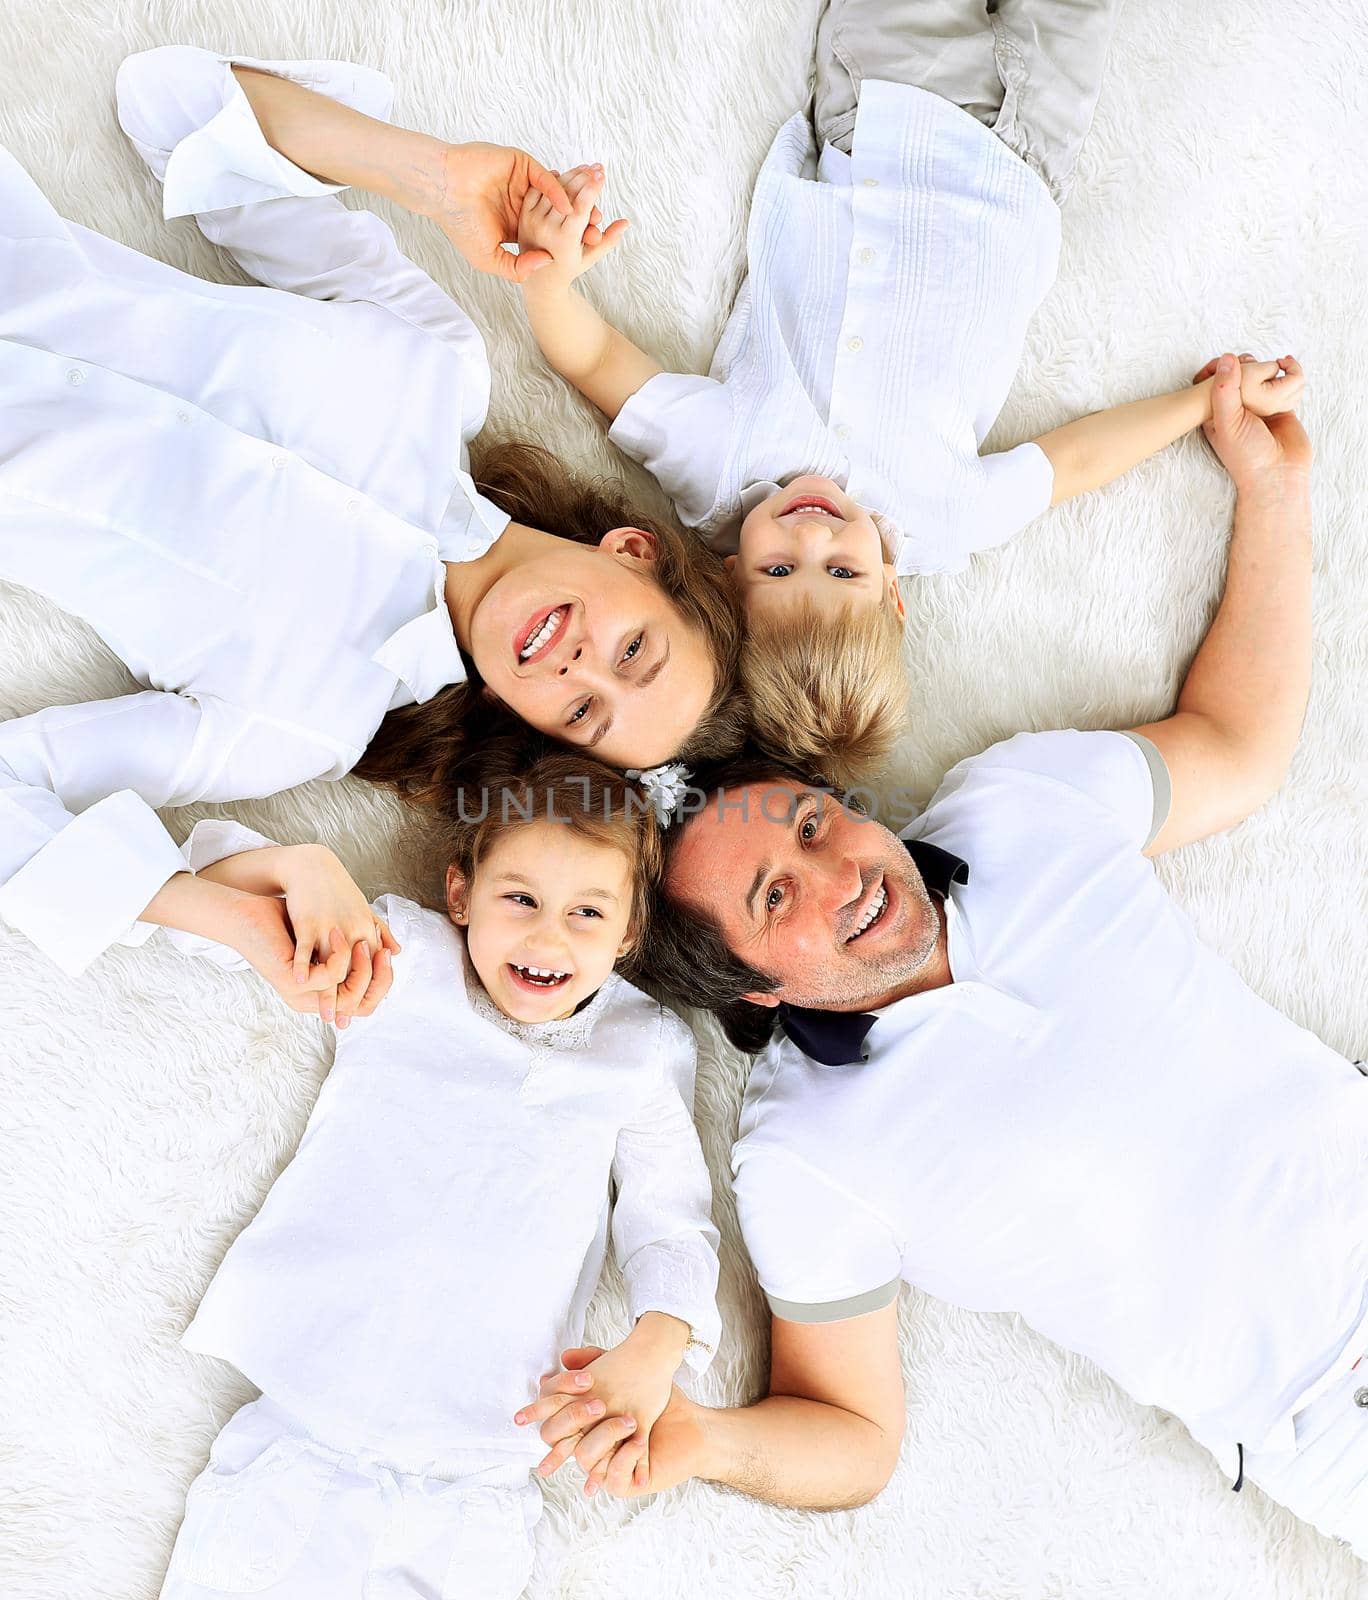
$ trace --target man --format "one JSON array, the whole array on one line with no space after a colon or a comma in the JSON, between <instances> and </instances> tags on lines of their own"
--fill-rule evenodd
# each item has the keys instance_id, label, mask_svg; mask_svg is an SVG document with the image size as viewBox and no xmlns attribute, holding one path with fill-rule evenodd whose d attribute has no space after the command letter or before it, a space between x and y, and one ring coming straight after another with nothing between
<instances>
[{"instance_id":1,"label":"man","mask_svg":"<svg viewBox=\"0 0 1368 1600\"><path fill-rule=\"evenodd\" d=\"M754 1048L774 1034L748 1085L733 1162L742 1229L774 1316L770 1395L750 1408L708 1411L679 1396L651 1436L650 1489L698 1474L784 1504L831 1508L864 1503L886 1483L898 1457L904 1414L895 1300L902 1280L974 1309L1019 1311L1038 1331L1094 1360L1141 1401L1163 1406L1283 1504L1368 1557L1368 1382L1351 1371L1368 1344L1368 1087L1353 1065L1266 1005L1195 934L1145 859L1235 824L1278 789L1297 742L1310 682L1310 444L1294 415L1260 421L1241 406L1237 360L1219 358L1210 438L1238 489L1225 596L1170 717L1127 732L1022 734L956 766L902 840L771 765L740 768L700 785L708 802L673 839L653 965L659 981L683 1000L710 1004L735 1040ZM591 1429L569 1372L545 1384L550 1467L572 1454L611 1490L639 1493L612 1471L613 1418Z\"/></svg>"}]
</instances>

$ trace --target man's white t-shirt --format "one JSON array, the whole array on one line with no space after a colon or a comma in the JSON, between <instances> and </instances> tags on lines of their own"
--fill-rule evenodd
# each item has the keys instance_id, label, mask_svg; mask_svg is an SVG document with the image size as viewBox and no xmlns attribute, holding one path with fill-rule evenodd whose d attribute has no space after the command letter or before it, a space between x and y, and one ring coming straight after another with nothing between
<instances>
[{"instance_id":1,"label":"man's white t-shirt","mask_svg":"<svg viewBox=\"0 0 1368 1600\"><path fill-rule=\"evenodd\" d=\"M1347 1355L1368 1307L1368 1085L1351 1063L1265 1003L1196 934L1141 854L1154 826L1155 780L1143 746L1123 734L1067 731L1017 736L955 767L907 834L967 861L968 882L950 885L946 903L952 984L886 1006L865 1039L866 1061L824 1067L780 1035L755 1067L747 1091L733 1163L745 1241L776 1314L798 1320L838 1319L888 1303L902 1280L970 1309L1019 1312L1039 1332L1095 1361L1140 1401L1168 1408L1207 1444L1266 1441Z\"/></svg>"}]
</instances>

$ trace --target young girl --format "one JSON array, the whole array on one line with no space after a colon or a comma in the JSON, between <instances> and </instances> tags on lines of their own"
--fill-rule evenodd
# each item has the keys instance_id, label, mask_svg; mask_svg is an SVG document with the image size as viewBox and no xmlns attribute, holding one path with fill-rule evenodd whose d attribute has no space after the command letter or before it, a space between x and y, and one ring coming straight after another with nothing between
<instances>
[{"instance_id":1,"label":"young girl","mask_svg":"<svg viewBox=\"0 0 1368 1600\"><path fill-rule=\"evenodd\" d=\"M182 1342L231 1362L264 1393L229 1419L191 1490L162 1596L177 1600L243 1593L322 1600L348 1595L515 1597L531 1563L530 1529L540 1510L537 1382L579 1341L610 1233L624 1275L632 1332L593 1365L593 1398L559 1397L586 1433L576 1455L587 1468L618 1451L644 1485L652 1430L680 1365L705 1370L718 1340L716 1234L709 1219L710 1185L690 1116L695 1043L687 1027L613 971L643 937L646 894L660 857L656 824L633 784L581 755L548 747L534 759L505 743L463 773L462 820L451 827L443 912L388 895L374 905L407 949L387 1005L344 1035L296 1155L224 1258ZM262 896L286 894L330 913L354 888L333 857L317 847L279 848L233 823L200 822L184 848L199 877ZM234 966L232 953L176 933L180 945Z\"/></svg>"},{"instance_id":2,"label":"young girl","mask_svg":"<svg viewBox=\"0 0 1368 1600\"><path fill-rule=\"evenodd\" d=\"M707 376L664 372L573 291L574 279L621 238L625 222L599 231L591 217L603 169L582 167L567 176L568 216L534 192L525 197L520 241L555 259L521 284L529 322L549 361L611 419L610 439L656 474L684 521L726 556L747 608L743 673L758 733L767 747L847 785L875 777L907 718L899 576L961 570L971 552L1002 543L1048 506L1106 482L1210 417L1210 383L1085 418L1002 453L978 454L1016 372L1028 322L1055 277L1059 206L1091 117L1116 6L1049 0L1030 6L951 0L930 9L879 0L831 0L818 34L815 117L796 116L779 131L758 180L747 237L748 275ZM1292 362L1251 364L1245 371L1244 403L1262 416L1292 405L1301 382Z\"/></svg>"},{"instance_id":3,"label":"young girl","mask_svg":"<svg viewBox=\"0 0 1368 1600\"><path fill-rule=\"evenodd\" d=\"M266 288L205 283L61 219L13 159L0 155L0 577L31 587L90 623L147 690L102 702L48 710L0 726L0 915L74 975L117 939L137 942L171 914L159 891L182 864L153 807L252 797L356 769L411 791L431 791L457 746L479 683L538 729L615 765L649 766L677 753L739 742L734 682L740 623L716 558L569 479L545 455L496 451L483 495L469 476L466 444L485 420L490 378L481 337L463 310L400 252L382 221L335 198L337 184L354 181L434 219L480 264L515 260L500 249L529 186L565 203L560 185L520 151L445 143L387 125L391 86L375 71L330 62L239 62L205 51L170 47L127 59L117 79L120 121L164 188L167 216L188 215ZM299 954L326 1007L352 945L384 938L369 917ZM260 970L293 996L292 948L275 946ZM203 897L177 895L190 929ZM538 506L549 519L536 526L517 519Z\"/></svg>"}]
</instances>

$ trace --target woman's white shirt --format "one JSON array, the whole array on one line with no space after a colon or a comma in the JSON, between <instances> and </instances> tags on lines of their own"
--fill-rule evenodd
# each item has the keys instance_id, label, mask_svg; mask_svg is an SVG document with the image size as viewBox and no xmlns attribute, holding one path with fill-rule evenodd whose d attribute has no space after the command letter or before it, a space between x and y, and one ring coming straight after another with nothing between
<instances>
[{"instance_id":1,"label":"woman's white shirt","mask_svg":"<svg viewBox=\"0 0 1368 1600\"><path fill-rule=\"evenodd\" d=\"M443 596L446 563L481 556L509 521L474 489L464 443L483 425L491 376L479 332L452 299L399 251L388 228L268 146L229 63L261 66L380 118L389 114L391 87L379 73L339 63L265 62L172 46L128 58L118 76L119 120L163 187L166 215L194 214L199 227L267 288L223 285L192 277L61 219L12 157L0 156L0 577L30 587L91 624L149 691L0 723L0 915L74 975L116 939L138 942L153 930L134 919L182 860L152 808L258 796L350 770L390 707L425 700L466 675Z\"/></svg>"},{"instance_id":2,"label":"woman's white shirt","mask_svg":"<svg viewBox=\"0 0 1368 1600\"><path fill-rule=\"evenodd\" d=\"M469 1446L538 1458L545 1452L534 1429L515 1427L511 1413L536 1397L539 1376L558 1367L561 1350L582 1343L585 1313L610 1243L622 1270L629 1317L660 1310L689 1324L694 1341L684 1356L693 1371L705 1370L719 1339L717 1235L710 1217L711 1185L690 1113L696 1042L681 1020L614 973L574 1017L535 1028L510 1026L483 996L459 932L444 915L387 895L374 905L403 943L392 990L378 1010L338 1035L336 1057L298 1148L253 1219L230 1248L183 1339L189 1348L226 1359L318 1434L413 1458ZM185 858L193 868L271 842L234 823L200 822L187 840ZM235 952L174 932L176 946L233 968L243 964Z\"/></svg>"}]
</instances>

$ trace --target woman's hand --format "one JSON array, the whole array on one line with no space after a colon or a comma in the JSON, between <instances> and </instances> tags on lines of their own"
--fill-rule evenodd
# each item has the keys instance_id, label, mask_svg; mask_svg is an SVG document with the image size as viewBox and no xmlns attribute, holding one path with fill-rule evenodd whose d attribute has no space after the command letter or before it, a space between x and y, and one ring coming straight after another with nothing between
<instances>
[{"instance_id":1,"label":"woman's hand","mask_svg":"<svg viewBox=\"0 0 1368 1600\"><path fill-rule=\"evenodd\" d=\"M538 280L538 291L552 284L565 288L617 244L629 225L625 219L617 219L604 230L597 201L604 184L603 167L586 165L572 169L561 176L572 207L567 215L559 212L543 194L529 190L522 205L517 236L521 253L552 263Z\"/></svg>"},{"instance_id":2,"label":"woman's hand","mask_svg":"<svg viewBox=\"0 0 1368 1600\"><path fill-rule=\"evenodd\" d=\"M1208 363L1194 378L1195 383L1213 377L1212 418L1202 425L1204 434L1240 492L1306 479L1313 459L1309 439L1294 413L1280 405L1260 413L1249 403L1265 404L1287 384L1297 384L1289 399L1294 402L1303 390L1304 380L1300 364L1290 354L1275 364L1288 374L1282 379L1253 378L1249 383L1251 394L1247 398L1245 374L1251 367L1262 369L1268 365L1225 354Z\"/></svg>"},{"instance_id":3,"label":"woman's hand","mask_svg":"<svg viewBox=\"0 0 1368 1600\"><path fill-rule=\"evenodd\" d=\"M552 214L568 215L573 207L557 175L542 167L529 153L515 148L476 142L446 147L438 198L428 213L467 260L477 269L518 283L549 264L551 257L545 250L534 249L513 255L501 246L518 241L520 218L529 195L542 201Z\"/></svg>"}]
</instances>

